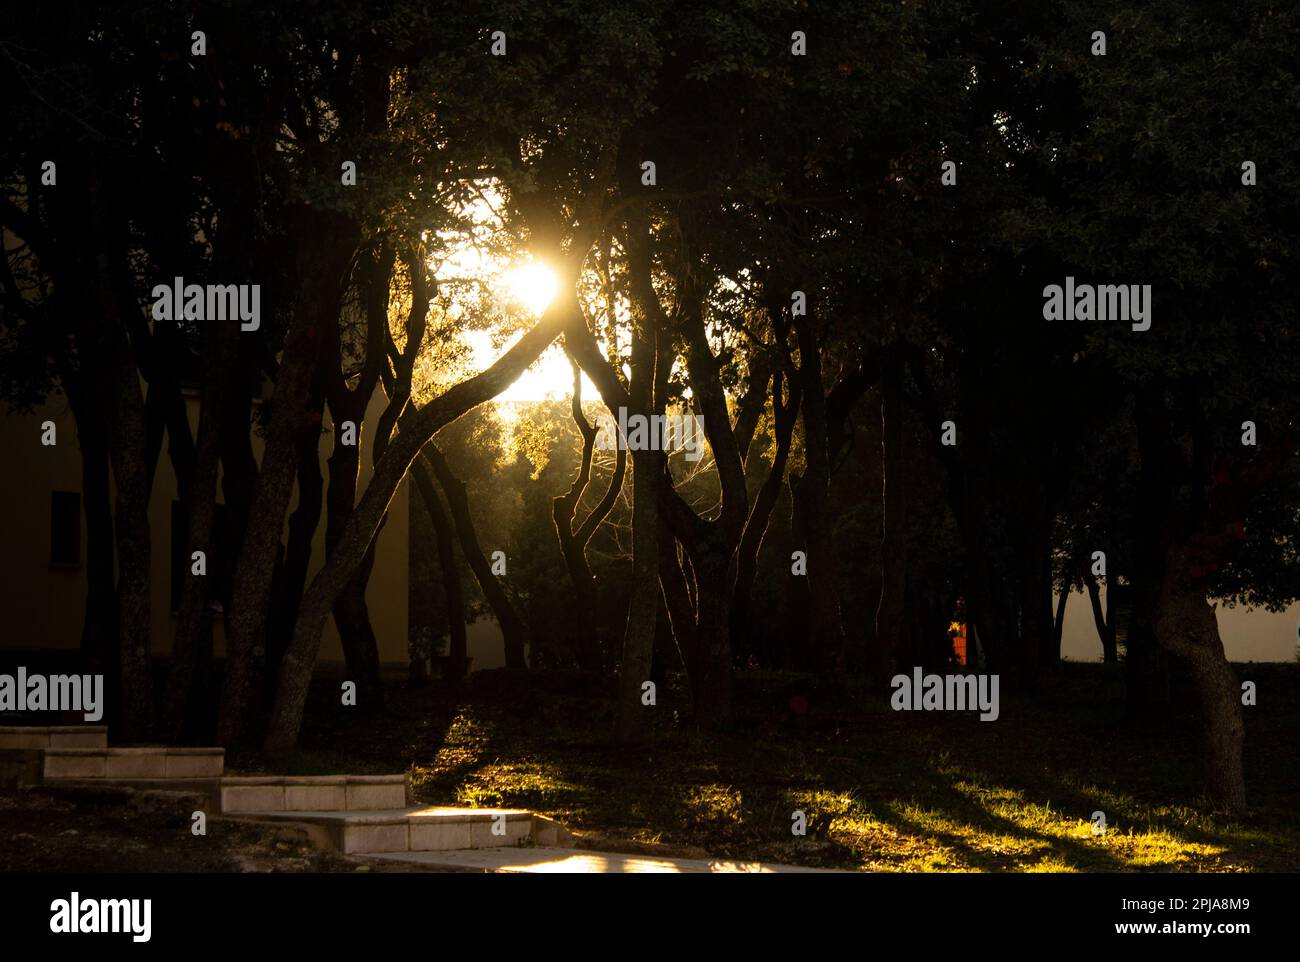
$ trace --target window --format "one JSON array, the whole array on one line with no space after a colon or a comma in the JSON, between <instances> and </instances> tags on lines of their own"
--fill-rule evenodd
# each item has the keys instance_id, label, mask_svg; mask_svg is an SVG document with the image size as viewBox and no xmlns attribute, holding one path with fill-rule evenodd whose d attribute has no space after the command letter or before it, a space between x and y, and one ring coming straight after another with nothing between
<instances>
[{"instance_id":1,"label":"window","mask_svg":"<svg viewBox=\"0 0 1300 962\"><path fill-rule=\"evenodd\" d=\"M51 497L51 525L50 562L52 566L65 567L78 567L81 562L80 552L81 542L81 515L80 494L76 492L53 491Z\"/></svg>"}]
</instances>

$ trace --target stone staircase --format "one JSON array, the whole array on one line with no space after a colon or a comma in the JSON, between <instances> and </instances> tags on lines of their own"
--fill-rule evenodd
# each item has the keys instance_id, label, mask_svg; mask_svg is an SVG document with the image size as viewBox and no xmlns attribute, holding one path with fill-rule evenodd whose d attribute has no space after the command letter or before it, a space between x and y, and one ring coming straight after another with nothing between
<instances>
[{"instance_id":1,"label":"stone staircase","mask_svg":"<svg viewBox=\"0 0 1300 962\"><path fill-rule=\"evenodd\" d=\"M573 850L573 835L552 819L524 810L413 806L408 804L406 775L257 776L225 775L223 748L108 747L106 727L71 726L40 728L0 727L0 780L67 787L115 785L141 790L185 791L207 797L209 816L290 824L302 829L316 847L362 858L395 859L435 869L512 872L648 872L809 871L798 867L659 858Z\"/></svg>"},{"instance_id":2,"label":"stone staircase","mask_svg":"<svg viewBox=\"0 0 1300 962\"><path fill-rule=\"evenodd\" d=\"M142 747L138 748L48 748L44 750L43 777L46 781L77 779L165 779L219 777L223 774L224 752L220 748L191 748L183 749Z\"/></svg>"}]
</instances>

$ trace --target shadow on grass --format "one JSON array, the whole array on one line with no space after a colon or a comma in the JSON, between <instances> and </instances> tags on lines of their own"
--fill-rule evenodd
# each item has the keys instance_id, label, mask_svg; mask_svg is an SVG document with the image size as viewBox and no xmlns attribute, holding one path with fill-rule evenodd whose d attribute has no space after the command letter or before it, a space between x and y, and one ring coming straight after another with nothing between
<instances>
[{"instance_id":1,"label":"shadow on grass","mask_svg":"<svg viewBox=\"0 0 1300 962\"><path fill-rule=\"evenodd\" d=\"M662 692L655 737L636 747L614 742L607 697L553 698L539 684L400 694L388 718L355 722L323 698L303 741L309 754L410 772L417 796L425 803L532 808L621 848L662 845L662 852L878 870L1081 871L1294 871L1300 839L1295 814L1277 803L1296 776L1282 769L1266 773L1258 795L1270 803L1255 819L1225 823L1194 807L1199 786L1198 732L1182 718L1148 730L1124 723L1120 701L1092 689L1102 676L1087 669L1066 671L1056 699L1007 700L997 725L945 714L849 713L837 704L797 725L751 692L738 726L729 733L700 733L673 722L676 695ZM1275 738L1283 735L1295 716L1278 707L1270 720ZM1093 811L1105 811L1109 831L1094 838L1090 821ZM792 813L805 811L808 835L792 835Z\"/></svg>"}]
</instances>

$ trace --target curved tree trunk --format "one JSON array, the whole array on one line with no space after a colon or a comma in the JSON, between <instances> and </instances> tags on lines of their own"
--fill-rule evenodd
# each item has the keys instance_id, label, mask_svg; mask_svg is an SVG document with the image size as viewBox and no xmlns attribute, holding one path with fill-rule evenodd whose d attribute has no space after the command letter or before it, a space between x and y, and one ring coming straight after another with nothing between
<instances>
[{"instance_id":1,"label":"curved tree trunk","mask_svg":"<svg viewBox=\"0 0 1300 962\"><path fill-rule=\"evenodd\" d=\"M572 416L583 440L578 474L567 492L552 499L552 518L563 557L573 585L576 610L590 613L592 624L575 624L574 649L578 667L588 671L599 671L606 661L612 661L612 644L607 627L598 609L596 580L588 563L586 550L592 536L616 503L624 481L627 459L625 446L617 438L614 470L601 500L575 530L574 522L577 509L590 482L598 427L588 423L581 409L581 370L577 362L571 360L573 375Z\"/></svg>"},{"instance_id":2,"label":"curved tree trunk","mask_svg":"<svg viewBox=\"0 0 1300 962\"><path fill-rule=\"evenodd\" d=\"M322 515L324 482L320 466L319 437L324 398L314 389L308 408L308 414L299 443L299 455L296 474L298 498L296 507L288 520L288 534L283 561L277 567L273 582L271 610L268 617L267 636L268 683L273 684L280 660L288 643L311 561L314 538Z\"/></svg>"},{"instance_id":3,"label":"curved tree trunk","mask_svg":"<svg viewBox=\"0 0 1300 962\"><path fill-rule=\"evenodd\" d=\"M1108 576L1106 609L1108 613L1104 613L1100 596L1100 587L1094 575L1088 570L1083 576L1088 595L1096 629L1103 649L1103 662L1107 664L1117 663L1118 658L1114 620L1114 589L1113 576Z\"/></svg>"},{"instance_id":4,"label":"curved tree trunk","mask_svg":"<svg viewBox=\"0 0 1300 962\"><path fill-rule=\"evenodd\" d=\"M365 592L373 561L373 548L367 551L362 563L334 602L332 610L344 653L349 678L357 684L358 705L368 710L382 708L383 700L377 645L365 599ZM333 551L354 508L357 484L359 475L362 418L356 409L357 403L338 408L330 407L335 423L334 449L328 461L330 478L327 496L327 518L326 557ZM342 425L349 420L355 425L356 445L342 444Z\"/></svg>"},{"instance_id":5,"label":"curved tree trunk","mask_svg":"<svg viewBox=\"0 0 1300 962\"><path fill-rule=\"evenodd\" d=\"M417 488L434 527L441 580L445 599L449 636L449 656L444 679L453 685L458 683L465 677L467 668L467 638L465 608L459 570L455 556L452 524L442 504L429 469L418 459L411 467Z\"/></svg>"},{"instance_id":6,"label":"curved tree trunk","mask_svg":"<svg viewBox=\"0 0 1300 962\"><path fill-rule=\"evenodd\" d=\"M735 575L734 555L749 515L744 466L719 375L719 361L710 348L704 322L702 289L693 282L685 282L679 292L680 333L686 341L686 367L695 402L701 416L722 489L721 506L715 519L700 518L673 487L662 451L633 452L635 522L637 499L654 490L658 499L655 511L685 548L695 575L694 619L695 675L691 682L704 721L727 722L730 710L730 598ZM669 326L651 282L647 224L634 224L628 239L630 288L633 304L632 383L625 388L614 367L601 354L589 330L577 325L566 331L566 346L596 385L608 406L648 417L663 410L663 397L655 397L655 386L668 381L660 375L668 365ZM638 688L648 678L656 626L634 623L634 618L657 619L658 591L653 592L653 605L641 579L651 571L658 573L659 533L653 540L642 530L641 558L656 557L655 562L638 565L634 522L634 582L620 675L620 731L631 738L641 720ZM657 459L658 470L642 467L642 488L635 487L639 453L642 464Z\"/></svg>"},{"instance_id":7,"label":"curved tree trunk","mask_svg":"<svg viewBox=\"0 0 1300 962\"><path fill-rule=\"evenodd\" d=\"M340 594L333 607L334 617L340 631L349 677L357 683L358 704L367 712L382 711L386 704L383 692L377 639L371 623L365 591L373 566L373 552L368 552L355 577Z\"/></svg>"},{"instance_id":8,"label":"curved tree trunk","mask_svg":"<svg viewBox=\"0 0 1300 962\"><path fill-rule=\"evenodd\" d=\"M515 381L557 336L571 317L582 317L572 292L556 301L539 322L525 334L489 368L449 389L419 410L387 446L334 551L305 593L293 639L285 656L265 745L267 751L287 751L296 741L324 622L334 601L364 557L398 487L422 447L441 427L495 396Z\"/></svg>"},{"instance_id":9,"label":"curved tree trunk","mask_svg":"<svg viewBox=\"0 0 1300 962\"><path fill-rule=\"evenodd\" d=\"M785 471L801 398L801 391L797 383L791 383L789 401L782 399L783 376L777 373L772 383L775 429L775 449L769 470L755 497L737 552L736 572L729 617L733 656L738 663L745 663L750 653L750 603L758 568L758 558L774 510L785 482Z\"/></svg>"},{"instance_id":10,"label":"curved tree trunk","mask_svg":"<svg viewBox=\"0 0 1300 962\"><path fill-rule=\"evenodd\" d=\"M331 328L323 355L323 374L327 385L330 410L335 426L334 449L329 461L330 481L328 497L327 554L332 550L354 508L359 475L361 442L367 409L388 358L386 352L391 340L388 327L388 309L396 251L382 238L359 256L353 278L366 314L366 341L364 362L354 387L348 388L342 344L337 327ZM382 711L385 706L377 641L365 597L374 562L375 543L371 544L355 573L335 601L333 611L350 678L357 685L358 706L365 711ZM409 393L393 399L381 416L375 444L375 456L381 454L395 415L406 403ZM421 289L416 289L413 310L428 309ZM344 425L353 424L354 444L344 444Z\"/></svg>"},{"instance_id":11,"label":"curved tree trunk","mask_svg":"<svg viewBox=\"0 0 1300 962\"><path fill-rule=\"evenodd\" d=\"M506 666L513 670L525 670L527 666L525 659L526 634L524 625L499 578L491 571L491 564L483 553L470 510L466 486L454 473L445 457L431 440L424 448L422 456L431 467L446 498L464 556L476 578L497 620L503 635Z\"/></svg>"}]
</instances>

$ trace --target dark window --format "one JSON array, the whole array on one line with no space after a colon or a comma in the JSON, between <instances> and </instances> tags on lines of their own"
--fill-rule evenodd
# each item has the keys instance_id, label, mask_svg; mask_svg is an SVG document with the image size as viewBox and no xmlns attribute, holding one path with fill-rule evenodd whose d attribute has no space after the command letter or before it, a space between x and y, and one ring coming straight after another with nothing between
<instances>
[{"instance_id":1,"label":"dark window","mask_svg":"<svg viewBox=\"0 0 1300 962\"><path fill-rule=\"evenodd\" d=\"M76 492L53 491L51 498L51 521L50 564L61 566L80 566L81 528L81 517L80 494Z\"/></svg>"},{"instance_id":2,"label":"dark window","mask_svg":"<svg viewBox=\"0 0 1300 962\"><path fill-rule=\"evenodd\" d=\"M216 504L213 521L212 544L206 551L206 569L209 580L209 606L228 610L233 559L229 546L229 533L227 529L225 504ZM184 580L188 577L192 564L188 547L188 513L182 501L176 500L172 502L171 521L171 609L174 614L180 609Z\"/></svg>"}]
</instances>

